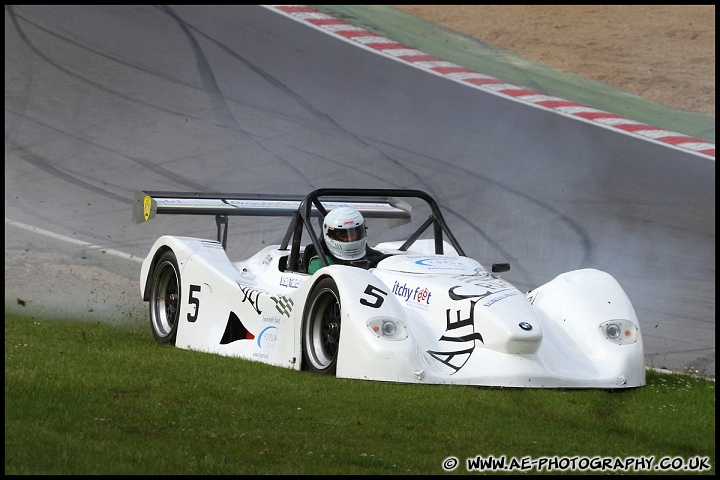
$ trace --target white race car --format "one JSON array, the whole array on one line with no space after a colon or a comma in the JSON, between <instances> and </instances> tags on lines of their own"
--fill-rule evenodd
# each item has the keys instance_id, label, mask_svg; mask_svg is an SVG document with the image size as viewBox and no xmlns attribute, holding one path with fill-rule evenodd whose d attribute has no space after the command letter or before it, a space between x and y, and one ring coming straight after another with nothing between
<instances>
[{"instance_id":1,"label":"white race car","mask_svg":"<svg viewBox=\"0 0 720 480\"><path fill-rule=\"evenodd\" d=\"M590 388L613 389L643 386L646 381L643 344L638 319L626 293L611 275L591 268L567 272L525 294L500 277L509 264L494 264L490 271L464 254L434 199L423 191L398 189L318 189L303 197L252 194L214 194L136 191L133 220L140 224L159 214L215 215L217 226L217 240L163 235L155 242L141 267L140 294L149 304L152 331L157 341L181 348L243 358L297 370L307 370L346 378L394 382L540 388ZM326 246L313 224L340 206L353 206L369 221L386 220L392 227L372 231L372 237L385 239L372 248L383 254L371 263L364 261L355 265L331 264L321 255L324 266L312 274L307 273L308 259ZM290 226L280 244L267 246L248 258L232 261L226 253L228 216L290 216ZM419 212L420 224L413 222Z\"/></svg>"}]
</instances>

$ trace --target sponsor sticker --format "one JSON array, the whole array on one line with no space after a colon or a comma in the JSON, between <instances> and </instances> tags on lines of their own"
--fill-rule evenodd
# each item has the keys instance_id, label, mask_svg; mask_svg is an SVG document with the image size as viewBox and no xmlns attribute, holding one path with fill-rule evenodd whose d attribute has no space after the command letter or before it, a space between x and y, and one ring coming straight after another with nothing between
<instances>
[{"instance_id":1,"label":"sponsor sticker","mask_svg":"<svg viewBox=\"0 0 720 480\"><path fill-rule=\"evenodd\" d=\"M267 349L274 347L278 337L277 331L277 327L273 326L268 326L261 331L257 338L258 347Z\"/></svg>"},{"instance_id":2,"label":"sponsor sticker","mask_svg":"<svg viewBox=\"0 0 720 480\"><path fill-rule=\"evenodd\" d=\"M299 288L302 282L297 278L286 276L281 276L280 281L280 286L288 288Z\"/></svg>"},{"instance_id":3,"label":"sponsor sticker","mask_svg":"<svg viewBox=\"0 0 720 480\"><path fill-rule=\"evenodd\" d=\"M392 293L401 298L409 305L416 306L423 308L428 308L432 294L428 287L418 286L409 285L406 283L401 284L396 280L392 288Z\"/></svg>"},{"instance_id":4,"label":"sponsor sticker","mask_svg":"<svg viewBox=\"0 0 720 480\"><path fill-rule=\"evenodd\" d=\"M149 220L150 216L152 201L151 197L146 195L144 198L143 205L143 214L145 221Z\"/></svg>"}]
</instances>

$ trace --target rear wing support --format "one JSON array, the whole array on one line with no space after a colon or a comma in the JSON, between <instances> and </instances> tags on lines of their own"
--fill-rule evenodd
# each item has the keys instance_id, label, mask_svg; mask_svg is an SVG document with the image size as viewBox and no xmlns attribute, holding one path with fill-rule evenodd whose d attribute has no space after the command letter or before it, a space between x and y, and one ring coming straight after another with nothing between
<instances>
[{"instance_id":1,"label":"rear wing support","mask_svg":"<svg viewBox=\"0 0 720 480\"><path fill-rule=\"evenodd\" d=\"M217 241L221 243L224 249L226 249L227 241L228 228L229 224L227 215L216 215L215 217L217 228ZM222 232L222 238L221 235L221 230Z\"/></svg>"}]
</instances>

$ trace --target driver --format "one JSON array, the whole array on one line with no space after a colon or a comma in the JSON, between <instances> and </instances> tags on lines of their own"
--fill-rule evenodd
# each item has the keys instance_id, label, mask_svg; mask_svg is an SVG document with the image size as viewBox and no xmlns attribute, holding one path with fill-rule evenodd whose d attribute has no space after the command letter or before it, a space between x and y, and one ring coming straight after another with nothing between
<instances>
[{"instance_id":1,"label":"driver","mask_svg":"<svg viewBox=\"0 0 720 480\"><path fill-rule=\"evenodd\" d=\"M352 207L340 207L332 210L326 216L323 223L323 240L329 253L326 257L329 264L342 264L369 267L369 253L381 253L367 248L366 223L361 213ZM313 274L324 265L316 254L310 261L308 267L308 273Z\"/></svg>"}]
</instances>

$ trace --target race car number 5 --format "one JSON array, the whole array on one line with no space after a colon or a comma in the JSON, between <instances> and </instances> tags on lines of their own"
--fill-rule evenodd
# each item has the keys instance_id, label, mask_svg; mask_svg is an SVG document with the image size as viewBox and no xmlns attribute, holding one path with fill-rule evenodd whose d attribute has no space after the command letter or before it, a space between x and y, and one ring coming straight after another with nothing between
<instances>
[{"instance_id":1,"label":"race car number 5","mask_svg":"<svg viewBox=\"0 0 720 480\"><path fill-rule=\"evenodd\" d=\"M360 298L360 304L374 308L379 308L384 301L384 296L388 294L378 288L368 284L364 292L366 294L370 296L375 301L368 300L365 298Z\"/></svg>"},{"instance_id":2,"label":"race car number 5","mask_svg":"<svg viewBox=\"0 0 720 480\"><path fill-rule=\"evenodd\" d=\"M190 284L189 298L188 300L190 305L195 305L194 314L190 313L187 314L187 322L195 322L198 316L200 303L198 298L194 296L195 293L200 292L201 288L199 285L194 285Z\"/></svg>"}]
</instances>

